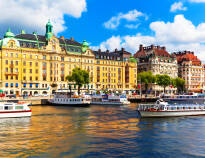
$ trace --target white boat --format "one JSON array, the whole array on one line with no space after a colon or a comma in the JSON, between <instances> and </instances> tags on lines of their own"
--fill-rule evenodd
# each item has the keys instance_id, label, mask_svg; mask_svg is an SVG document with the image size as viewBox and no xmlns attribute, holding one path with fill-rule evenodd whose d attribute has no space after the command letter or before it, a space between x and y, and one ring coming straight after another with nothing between
<instances>
[{"instance_id":1,"label":"white boat","mask_svg":"<svg viewBox=\"0 0 205 158\"><path fill-rule=\"evenodd\" d=\"M140 112L141 117L166 117L183 116L188 116L201 115L205 115L205 104L198 105L196 104L190 105L192 104L180 105L181 104L176 105L172 104L173 105L163 104L164 103L160 104L155 103L157 104L140 104L138 108L139 114Z\"/></svg>"},{"instance_id":2,"label":"white boat","mask_svg":"<svg viewBox=\"0 0 205 158\"><path fill-rule=\"evenodd\" d=\"M10 118L25 117L30 117L32 113L31 109L28 107L29 103L13 103L7 102L5 103L1 102L0 105L0 118Z\"/></svg>"},{"instance_id":3,"label":"white boat","mask_svg":"<svg viewBox=\"0 0 205 158\"><path fill-rule=\"evenodd\" d=\"M110 95L104 94L105 95L101 94L95 94L93 95L92 96L92 100L91 104L98 105L127 105L131 103L127 100L127 96L125 95L113 95L115 94Z\"/></svg>"},{"instance_id":4,"label":"white boat","mask_svg":"<svg viewBox=\"0 0 205 158\"><path fill-rule=\"evenodd\" d=\"M50 99L49 102L54 105L63 105L80 107L81 106L89 106L91 102L91 100L90 96L86 95L77 96L69 97L68 95L62 94L55 94L53 99Z\"/></svg>"}]
</instances>

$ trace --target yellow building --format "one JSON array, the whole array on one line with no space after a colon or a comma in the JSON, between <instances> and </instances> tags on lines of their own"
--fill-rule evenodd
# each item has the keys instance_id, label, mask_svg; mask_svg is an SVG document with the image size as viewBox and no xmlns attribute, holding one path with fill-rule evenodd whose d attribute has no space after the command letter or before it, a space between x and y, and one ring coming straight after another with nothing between
<instances>
[{"instance_id":1,"label":"yellow building","mask_svg":"<svg viewBox=\"0 0 205 158\"><path fill-rule=\"evenodd\" d=\"M55 91L68 91L69 87L68 81L64 80L66 76L71 74L73 68L78 67L89 71L90 75L91 83L82 87L83 90L90 91L105 89L128 90L132 90L137 81L136 77L137 69L135 61L131 56L131 54L123 50L121 52L115 52L115 54L119 54L119 57L114 59L110 58L104 59L99 58L98 53L92 51L89 47L87 42L83 40L83 43L76 42L73 38L69 39L65 39L64 37L57 38L53 33L53 27L49 21L46 26L46 35L38 35L37 33L27 34L23 31L17 35L13 34L10 29L5 33L4 37L0 42L1 46L0 61L0 84L1 88L6 94L29 95L34 95L50 94ZM73 83L72 88L77 90L77 88ZM98 70L100 66L100 74L99 74ZM97 78L100 75L100 80ZM107 75L106 77L102 75Z\"/></svg>"},{"instance_id":2,"label":"yellow building","mask_svg":"<svg viewBox=\"0 0 205 158\"><path fill-rule=\"evenodd\" d=\"M101 90L116 91L121 91L121 92L125 91L130 92L134 92L137 84L137 65L136 61L131 55L131 53L127 52L123 47L121 50L117 50L117 49L113 52L105 51L107 52L102 52L101 50L95 51L94 52L96 61L95 62L95 82L96 88L97 90Z\"/></svg>"}]
</instances>

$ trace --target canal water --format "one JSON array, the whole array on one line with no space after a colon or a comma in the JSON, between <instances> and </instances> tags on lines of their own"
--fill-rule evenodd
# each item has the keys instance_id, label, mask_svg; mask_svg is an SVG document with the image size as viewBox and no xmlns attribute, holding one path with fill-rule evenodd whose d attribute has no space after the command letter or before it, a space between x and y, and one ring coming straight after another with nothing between
<instances>
[{"instance_id":1,"label":"canal water","mask_svg":"<svg viewBox=\"0 0 205 158\"><path fill-rule=\"evenodd\" d=\"M32 106L33 114L31 118L20 118L0 119L0 158L54 158L65 158L86 157L90 158L127 157L143 157L147 158L158 157L166 158L171 157L200 157L205 157L205 116L189 117L139 119L135 104L130 104L132 105L119 107L117 106L92 106L85 108L77 108L58 106Z\"/></svg>"}]
</instances>

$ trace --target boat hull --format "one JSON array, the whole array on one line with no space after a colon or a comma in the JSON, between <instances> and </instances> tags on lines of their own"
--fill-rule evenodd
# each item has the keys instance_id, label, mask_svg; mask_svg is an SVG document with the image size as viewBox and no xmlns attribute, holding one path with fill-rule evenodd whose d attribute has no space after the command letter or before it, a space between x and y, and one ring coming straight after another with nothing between
<instances>
[{"instance_id":1,"label":"boat hull","mask_svg":"<svg viewBox=\"0 0 205 158\"><path fill-rule=\"evenodd\" d=\"M123 103L115 102L117 103L113 102L91 102L92 105L119 105L117 106L125 105L129 105L130 103L129 102L125 103Z\"/></svg>"},{"instance_id":2,"label":"boat hull","mask_svg":"<svg viewBox=\"0 0 205 158\"><path fill-rule=\"evenodd\" d=\"M49 101L49 102L51 105L60 106L65 106L78 107L83 107L90 106L90 103L66 103L60 102L62 103L54 102Z\"/></svg>"},{"instance_id":3,"label":"boat hull","mask_svg":"<svg viewBox=\"0 0 205 158\"><path fill-rule=\"evenodd\" d=\"M31 110L27 110L25 111L5 111L7 112L3 111L0 111L0 118L11 118L26 117L31 117L32 113Z\"/></svg>"},{"instance_id":4,"label":"boat hull","mask_svg":"<svg viewBox=\"0 0 205 158\"><path fill-rule=\"evenodd\" d=\"M201 115L205 115L205 110L199 110L197 111L139 111L139 112L142 118L143 117L170 117L185 116L194 116Z\"/></svg>"}]
</instances>

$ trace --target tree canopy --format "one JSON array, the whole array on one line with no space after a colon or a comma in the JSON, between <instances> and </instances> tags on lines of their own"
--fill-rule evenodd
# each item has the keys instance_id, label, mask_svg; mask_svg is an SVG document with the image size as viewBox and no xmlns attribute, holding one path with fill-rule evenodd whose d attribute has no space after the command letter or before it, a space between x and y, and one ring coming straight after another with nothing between
<instances>
[{"instance_id":1,"label":"tree canopy","mask_svg":"<svg viewBox=\"0 0 205 158\"><path fill-rule=\"evenodd\" d=\"M156 84L163 87L164 89L164 94L165 92L166 87L170 85L171 83L171 77L165 74L166 75L162 75L158 74L157 76L156 74Z\"/></svg>"},{"instance_id":2,"label":"tree canopy","mask_svg":"<svg viewBox=\"0 0 205 158\"><path fill-rule=\"evenodd\" d=\"M90 80L89 76L89 72L85 70L83 70L79 68L74 68L72 72L72 75L70 75L66 76L66 80L68 80L70 82L75 82L76 85L78 85L78 94L80 94L80 88L85 84L89 84Z\"/></svg>"},{"instance_id":3,"label":"tree canopy","mask_svg":"<svg viewBox=\"0 0 205 158\"><path fill-rule=\"evenodd\" d=\"M148 89L149 84L154 83L155 83L156 78L152 73L151 71L146 71L148 72L142 72L138 74L138 80L142 83L144 83L145 87L145 91L149 90Z\"/></svg>"},{"instance_id":4,"label":"tree canopy","mask_svg":"<svg viewBox=\"0 0 205 158\"><path fill-rule=\"evenodd\" d=\"M180 93L184 91L185 89L185 80L179 77L175 78L177 79L173 79L173 84L174 82L173 86L177 88L178 93Z\"/></svg>"}]
</instances>

